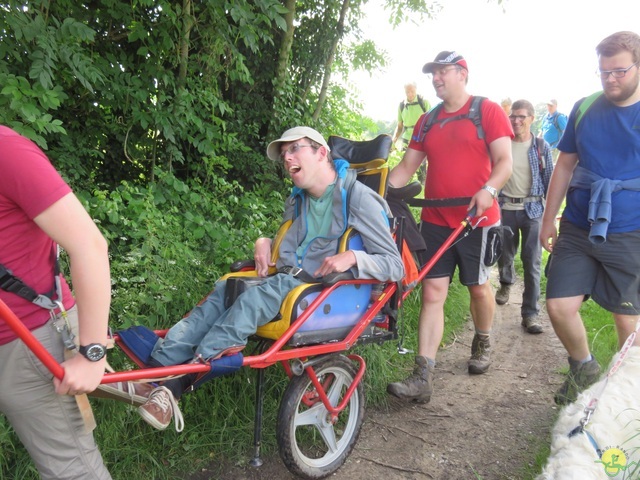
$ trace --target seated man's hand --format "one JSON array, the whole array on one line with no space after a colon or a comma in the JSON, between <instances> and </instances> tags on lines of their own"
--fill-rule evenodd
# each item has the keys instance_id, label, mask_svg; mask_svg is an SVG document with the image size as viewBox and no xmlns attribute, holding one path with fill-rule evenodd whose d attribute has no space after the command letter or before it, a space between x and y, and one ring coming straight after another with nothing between
<instances>
[{"instance_id":1,"label":"seated man's hand","mask_svg":"<svg viewBox=\"0 0 640 480\"><path fill-rule=\"evenodd\" d=\"M254 258L256 273L261 277L267 277L269 268L276 265L271 260L271 239L263 237L256 240L254 251Z\"/></svg>"},{"instance_id":2,"label":"seated man's hand","mask_svg":"<svg viewBox=\"0 0 640 480\"><path fill-rule=\"evenodd\" d=\"M351 250L329 257L325 258L319 269L313 273L314 277L322 277L329 274L334 273L344 272L357 264L355 253Z\"/></svg>"}]
</instances>

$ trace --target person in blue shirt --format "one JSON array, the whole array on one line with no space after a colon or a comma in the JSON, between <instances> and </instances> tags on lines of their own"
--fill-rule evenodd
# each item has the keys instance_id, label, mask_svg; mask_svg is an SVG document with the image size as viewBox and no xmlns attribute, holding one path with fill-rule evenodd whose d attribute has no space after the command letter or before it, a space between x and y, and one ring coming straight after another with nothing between
<instances>
[{"instance_id":1,"label":"person in blue shirt","mask_svg":"<svg viewBox=\"0 0 640 480\"><path fill-rule=\"evenodd\" d=\"M548 114L542 120L540 135L550 145L553 150L553 154L554 164L557 159L559 153L557 149L560 140L566 128L568 119L566 115L557 111L557 99L550 99L547 103Z\"/></svg>"},{"instance_id":2,"label":"person in blue shirt","mask_svg":"<svg viewBox=\"0 0 640 480\"><path fill-rule=\"evenodd\" d=\"M560 154L550 183L540 236L543 248L552 253L548 267L547 308L554 329L569 355L570 372L567 379L555 395L556 403L563 404L575 401L578 392L598 379L600 367L589 351L586 332L579 313L583 300L589 297L613 315L620 347L633 334L640 318L640 184L640 36L633 32L618 32L604 39L596 48L599 59L599 71L603 92L579 101L571 112L566 130L558 146ZM555 219L566 194L566 206L557 232ZM634 343L640 344L640 336Z\"/></svg>"}]
</instances>

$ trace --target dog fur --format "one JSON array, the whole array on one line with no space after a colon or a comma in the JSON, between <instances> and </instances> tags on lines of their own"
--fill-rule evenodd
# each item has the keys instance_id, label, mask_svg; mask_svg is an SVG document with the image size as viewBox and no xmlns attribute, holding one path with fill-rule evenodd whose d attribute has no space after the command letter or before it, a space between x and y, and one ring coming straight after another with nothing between
<instances>
[{"instance_id":1,"label":"dog fur","mask_svg":"<svg viewBox=\"0 0 640 480\"><path fill-rule=\"evenodd\" d=\"M576 401L561 410L552 431L551 452L542 473L536 480L579 480L614 479L640 480L640 346L634 346L629 349L617 371L609 377L608 382L599 397L597 406L585 430L589 432L597 445L604 452L611 447L621 449L627 456L626 470L620 469L614 476L611 471L607 473L587 435L582 432L569 438L568 434L580 424L580 420L584 418L584 407L600 392L609 370L604 373L600 380L579 395ZM618 353L612 360L610 367L614 365L618 358Z\"/></svg>"}]
</instances>

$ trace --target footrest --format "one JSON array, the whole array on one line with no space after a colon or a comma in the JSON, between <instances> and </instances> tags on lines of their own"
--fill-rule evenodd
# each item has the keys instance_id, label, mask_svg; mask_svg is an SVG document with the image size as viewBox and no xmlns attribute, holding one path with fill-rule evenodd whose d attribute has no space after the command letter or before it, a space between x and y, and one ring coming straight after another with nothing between
<instances>
[{"instance_id":1,"label":"footrest","mask_svg":"<svg viewBox=\"0 0 640 480\"><path fill-rule=\"evenodd\" d=\"M134 326L127 329L116 332L119 338L119 343L121 347L129 357L141 366L147 366L151 356L154 347L160 337L152 330L144 326Z\"/></svg>"},{"instance_id":2,"label":"footrest","mask_svg":"<svg viewBox=\"0 0 640 480\"><path fill-rule=\"evenodd\" d=\"M220 357L209 362L210 366L210 371L203 374L197 378L193 385L193 389L197 388L202 384L214 378L234 373L243 365L243 355L239 352L232 355Z\"/></svg>"}]
</instances>

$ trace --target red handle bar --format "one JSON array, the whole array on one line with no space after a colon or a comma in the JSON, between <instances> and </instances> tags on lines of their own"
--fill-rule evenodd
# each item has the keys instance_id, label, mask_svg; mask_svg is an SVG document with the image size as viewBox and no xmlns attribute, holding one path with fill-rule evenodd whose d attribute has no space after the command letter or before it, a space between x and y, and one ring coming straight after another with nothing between
<instances>
[{"instance_id":1,"label":"red handle bar","mask_svg":"<svg viewBox=\"0 0 640 480\"><path fill-rule=\"evenodd\" d=\"M6 304L0 298L0 319L4 320L7 324L16 334L55 376L61 381L64 376L64 369L48 351L43 346L35 337L32 333L17 317Z\"/></svg>"}]
</instances>

